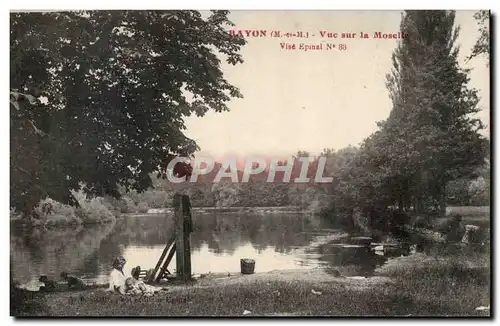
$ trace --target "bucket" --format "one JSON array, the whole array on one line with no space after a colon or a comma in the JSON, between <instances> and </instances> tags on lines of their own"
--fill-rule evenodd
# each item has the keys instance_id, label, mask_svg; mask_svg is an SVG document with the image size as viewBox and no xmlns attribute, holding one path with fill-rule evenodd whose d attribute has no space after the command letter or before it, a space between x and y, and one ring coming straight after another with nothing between
<instances>
[{"instance_id":1,"label":"bucket","mask_svg":"<svg viewBox=\"0 0 500 326\"><path fill-rule=\"evenodd\" d=\"M254 273L255 265L255 260L251 259L241 259L240 261L241 269L241 273L244 274L252 274Z\"/></svg>"}]
</instances>

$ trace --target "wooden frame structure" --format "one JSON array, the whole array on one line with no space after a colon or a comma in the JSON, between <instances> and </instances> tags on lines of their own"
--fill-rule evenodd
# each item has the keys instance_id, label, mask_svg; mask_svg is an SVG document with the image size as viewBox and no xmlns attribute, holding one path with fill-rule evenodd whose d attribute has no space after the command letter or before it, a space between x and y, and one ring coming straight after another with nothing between
<instances>
[{"instance_id":1,"label":"wooden frame structure","mask_svg":"<svg viewBox=\"0 0 500 326\"><path fill-rule=\"evenodd\" d=\"M190 234L193 230L192 224L191 207L189 196L184 194L175 194L174 199L174 230L172 235L169 239L164 250L161 255L153 271L147 280L148 283L158 282L162 279L172 274L167 268L176 252L176 279L183 281L189 281L191 278L191 265Z\"/></svg>"}]
</instances>

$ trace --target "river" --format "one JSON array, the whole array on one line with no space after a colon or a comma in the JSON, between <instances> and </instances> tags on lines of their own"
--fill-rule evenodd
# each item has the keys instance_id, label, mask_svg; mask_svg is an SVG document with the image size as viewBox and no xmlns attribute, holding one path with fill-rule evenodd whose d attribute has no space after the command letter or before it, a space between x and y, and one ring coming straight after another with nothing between
<instances>
[{"instance_id":1,"label":"river","mask_svg":"<svg viewBox=\"0 0 500 326\"><path fill-rule=\"evenodd\" d=\"M343 267L343 273L366 275L385 262L388 257L381 257L366 248L344 247L338 245L344 233L340 230L333 229L329 221L317 217L295 213L267 213L263 214L251 213L212 213L208 214L193 214L194 231L191 235L192 261L192 272L196 274L207 273L240 273L240 258L252 258L256 261L255 272L264 272L274 270L295 269L321 267ZM109 224L54 230L35 229L31 231L11 229L11 269L15 280L24 283L37 279L41 275L46 275L57 280L63 270L90 282L106 283L113 258L121 254L126 260L125 270L129 271L138 265L145 269L154 268L172 231L173 217L171 213L165 214L138 214L126 215ZM175 258L169 267L169 271L175 271Z\"/></svg>"}]
</instances>

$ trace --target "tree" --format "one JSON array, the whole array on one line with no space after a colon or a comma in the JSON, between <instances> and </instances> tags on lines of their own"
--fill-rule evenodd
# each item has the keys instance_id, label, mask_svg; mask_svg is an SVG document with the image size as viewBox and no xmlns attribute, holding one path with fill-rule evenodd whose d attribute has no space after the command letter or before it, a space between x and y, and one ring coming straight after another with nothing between
<instances>
[{"instance_id":1,"label":"tree","mask_svg":"<svg viewBox=\"0 0 500 326\"><path fill-rule=\"evenodd\" d=\"M164 177L169 160L177 156L189 156L198 148L195 142L184 135L184 118L193 114L202 116L210 109L220 112L229 110L226 104L231 98L242 96L238 89L225 80L220 66L221 58L233 65L243 62L239 50L245 43L243 38L228 35L225 27L234 25L227 19L228 11L213 11L207 19L196 11L80 11L76 12L11 13L11 88L43 100L28 110L11 115L11 138L16 138L27 130L23 126L29 120L48 137L40 145L36 161L44 168L41 174L51 180L37 180L41 193L63 199L82 180L86 185L85 191L90 194L119 196L118 185L141 192L151 185L150 172L159 171ZM11 143L15 164L11 163L11 172L15 169L28 170L25 144ZM19 190L11 199L11 205L23 208L23 190ZM11 183L26 184L18 173Z\"/></svg>"},{"instance_id":2,"label":"tree","mask_svg":"<svg viewBox=\"0 0 500 326\"><path fill-rule=\"evenodd\" d=\"M386 179L395 191L392 196L399 194L401 206L405 201L412 202L419 209L424 209L423 204L428 200L438 206L441 214L445 214L446 184L452 180L473 174L477 167L483 164L486 153L484 144L486 140L478 132L484 128L480 120L472 116L479 111L477 91L468 87L469 71L461 68L458 63L458 48L454 45L460 31L455 25L455 11L421 11L407 11L402 19L401 31L408 36L400 42L393 54L393 68L386 80L393 104L393 108L387 121L381 124L382 146L387 152L383 155L387 158L380 167L388 171Z\"/></svg>"},{"instance_id":3,"label":"tree","mask_svg":"<svg viewBox=\"0 0 500 326\"><path fill-rule=\"evenodd\" d=\"M323 177L332 177L332 183L308 184L306 190L298 193L301 195L302 203L311 211L322 215L326 214L331 216L339 226L342 225L350 230L354 228L353 217L353 213L358 204L357 198L359 194L355 178L356 162L359 153L359 149L355 147L349 146L345 148L337 151L333 149L324 149L319 157L327 158L323 173ZM316 158L311 166L312 174L311 176L313 180L318 167L318 158Z\"/></svg>"},{"instance_id":4,"label":"tree","mask_svg":"<svg viewBox=\"0 0 500 326\"><path fill-rule=\"evenodd\" d=\"M479 27L478 28L479 36L476 41L476 42L471 51L471 53L466 60L470 60L475 57L482 55L487 55L487 65L489 68L490 43L490 10L480 10L475 13L474 17Z\"/></svg>"},{"instance_id":5,"label":"tree","mask_svg":"<svg viewBox=\"0 0 500 326\"><path fill-rule=\"evenodd\" d=\"M226 183L214 183L211 189L214 199L214 203L215 207L221 208L225 208L230 207L239 201L238 195L240 191L239 186L234 184Z\"/></svg>"},{"instance_id":6,"label":"tree","mask_svg":"<svg viewBox=\"0 0 500 326\"><path fill-rule=\"evenodd\" d=\"M30 209L38 204L40 197L44 194L40 186L43 173L43 167L40 163L42 156L42 151L40 142L41 136L37 131L32 120L26 117L24 114L35 100L29 95L16 92L11 92L10 114L14 117L23 117L20 119L10 119L10 126L11 132L10 143L11 152L10 157L10 190L11 202L17 202L17 209L22 209L26 207L30 207Z\"/></svg>"},{"instance_id":7,"label":"tree","mask_svg":"<svg viewBox=\"0 0 500 326\"><path fill-rule=\"evenodd\" d=\"M460 206L481 206L490 205L490 184L491 180L489 159L488 161L487 159L485 165L479 167L472 177L473 178L466 178L468 177L452 180L448 185L449 192L448 195L448 199L453 205Z\"/></svg>"}]
</instances>

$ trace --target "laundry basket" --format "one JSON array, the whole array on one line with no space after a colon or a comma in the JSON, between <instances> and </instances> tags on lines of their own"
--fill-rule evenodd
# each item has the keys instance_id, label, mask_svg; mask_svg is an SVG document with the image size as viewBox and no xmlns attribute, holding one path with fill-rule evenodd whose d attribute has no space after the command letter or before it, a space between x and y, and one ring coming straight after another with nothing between
<instances>
[{"instance_id":1,"label":"laundry basket","mask_svg":"<svg viewBox=\"0 0 500 326\"><path fill-rule=\"evenodd\" d=\"M251 259L241 259L240 261L241 269L241 273L244 274L252 274L254 273L255 265L255 260Z\"/></svg>"}]
</instances>

